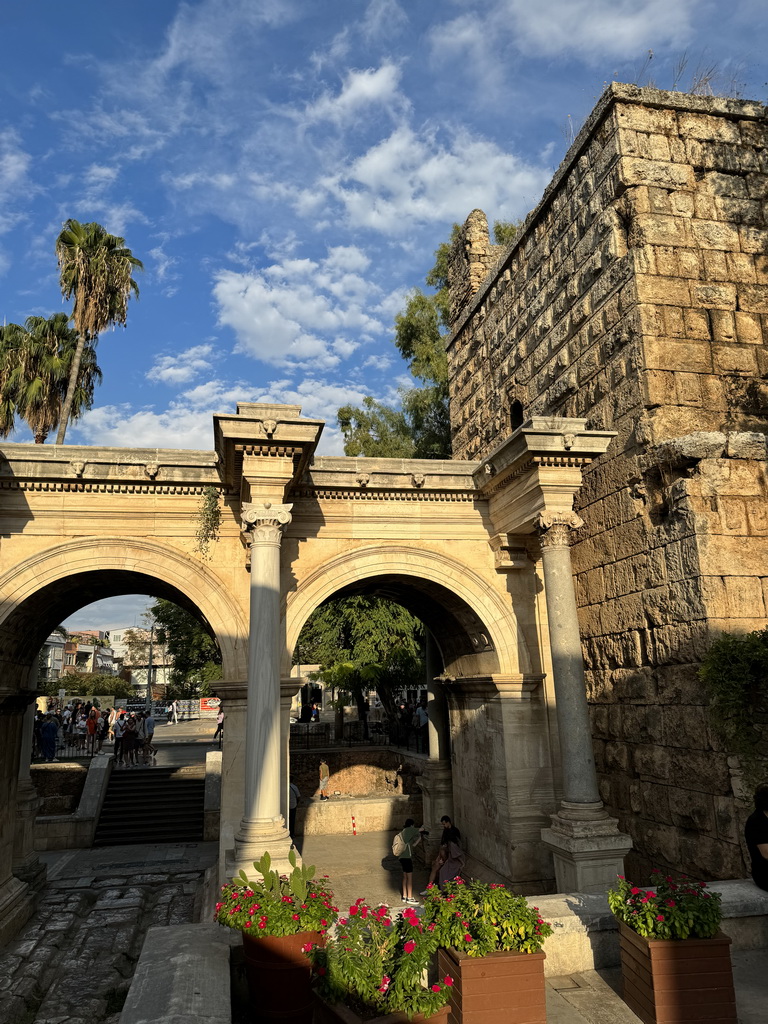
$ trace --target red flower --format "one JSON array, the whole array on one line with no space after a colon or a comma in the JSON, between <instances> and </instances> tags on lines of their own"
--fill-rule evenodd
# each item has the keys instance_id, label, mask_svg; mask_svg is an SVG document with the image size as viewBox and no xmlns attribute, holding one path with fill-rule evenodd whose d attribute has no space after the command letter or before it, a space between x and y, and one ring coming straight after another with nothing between
<instances>
[{"instance_id":1,"label":"red flower","mask_svg":"<svg viewBox=\"0 0 768 1024\"><path fill-rule=\"evenodd\" d=\"M292 914L292 919L296 921L300 920L300 916L297 914Z\"/></svg>"},{"instance_id":2,"label":"red flower","mask_svg":"<svg viewBox=\"0 0 768 1024\"><path fill-rule=\"evenodd\" d=\"M471 934L467 933L468 934L465 934L464 938L466 942L471 942L472 938Z\"/></svg>"},{"instance_id":3,"label":"red flower","mask_svg":"<svg viewBox=\"0 0 768 1024\"><path fill-rule=\"evenodd\" d=\"M416 942L412 940L408 940L404 945L404 952L408 954L412 953L416 947Z\"/></svg>"},{"instance_id":4,"label":"red flower","mask_svg":"<svg viewBox=\"0 0 768 1024\"><path fill-rule=\"evenodd\" d=\"M637 887L633 887L631 890L631 895L636 895L640 893L641 889Z\"/></svg>"},{"instance_id":5,"label":"red flower","mask_svg":"<svg viewBox=\"0 0 768 1024\"><path fill-rule=\"evenodd\" d=\"M314 947L313 944L309 942L302 946L302 952L306 953L311 951Z\"/></svg>"},{"instance_id":6,"label":"red flower","mask_svg":"<svg viewBox=\"0 0 768 1024\"><path fill-rule=\"evenodd\" d=\"M454 979L450 976L445 976L444 980L444 984L448 987L452 987L454 983Z\"/></svg>"},{"instance_id":7,"label":"red flower","mask_svg":"<svg viewBox=\"0 0 768 1024\"><path fill-rule=\"evenodd\" d=\"M349 910L349 914L353 916L357 914L359 908L357 904L350 906Z\"/></svg>"},{"instance_id":8,"label":"red flower","mask_svg":"<svg viewBox=\"0 0 768 1024\"><path fill-rule=\"evenodd\" d=\"M427 930L431 932L432 931L434 931L436 926L435 922L431 922L427 927Z\"/></svg>"},{"instance_id":9,"label":"red flower","mask_svg":"<svg viewBox=\"0 0 768 1024\"><path fill-rule=\"evenodd\" d=\"M440 992L441 988L439 984L433 984L430 989L434 992Z\"/></svg>"},{"instance_id":10,"label":"red flower","mask_svg":"<svg viewBox=\"0 0 768 1024\"><path fill-rule=\"evenodd\" d=\"M325 919L321 919L320 924L322 928L327 928L327 922Z\"/></svg>"},{"instance_id":11,"label":"red flower","mask_svg":"<svg viewBox=\"0 0 768 1024\"><path fill-rule=\"evenodd\" d=\"M659 914L659 915L656 916L656 920L659 921L664 921L665 919L664 915Z\"/></svg>"},{"instance_id":12,"label":"red flower","mask_svg":"<svg viewBox=\"0 0 768 1024\"><path fill-rule=\"evenodd\" d=\"M322 976L326 974L326 968L324 967L318 967L317 970L318 975Z\"/></svg>"}]
</instances>

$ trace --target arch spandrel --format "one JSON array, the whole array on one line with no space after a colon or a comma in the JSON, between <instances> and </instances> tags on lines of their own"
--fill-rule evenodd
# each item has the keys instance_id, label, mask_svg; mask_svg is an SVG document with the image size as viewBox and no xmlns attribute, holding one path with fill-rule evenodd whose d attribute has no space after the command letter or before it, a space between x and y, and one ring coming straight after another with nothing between
<instances>
[{"instance_id":1,"label":"arch spandrel","mask_svg":"<svg viewBox=\"0 0 768 1024\"><path fill-rule=\"evenodd\" d=\"M446 663L446 669L462 675L512 674L530 671L531 663L526 643L508 597L489 586L489 581L467 565L443 553L398 545L377 545L355 549L326 560L301 579L299 563L292 567L299 577L296 589L287 595L285 610L286 634L286 662L282 670L288 674L290 658L302 627L313 610L329 598L363 592L389 598L403 605L423 621L434 634ZM452 645L448 633L454 629L461 634ZM440 622L435 614L438 610L445 616ZM431 609L423 599L433 604Z\"/></svg>"},{"instance_id":2,"label":"arch spandrel","mask_svg":"<svg viewBox=\"0 0 768 1024\"><path fill-rule=\"evenodd\" d=\"M172 600L203 617L216 637L221 651L224 678L243 679L247 671L247 619L241 606L215 571L176 548L153 541L121 537L97 537L68 541L42 550L19 562L0 577L0 636L6 635L2 646L15 645L18 656L10 658L7 648L3 660L18 664L36 653L50 631L49 624L52 608L58 623L83 605L99 599L124 593L145 592ZM247 602L247 579L244 583L244 597ZM88 598L83 601L82 590L87 588Z\"/></svg>"}]
</instances>

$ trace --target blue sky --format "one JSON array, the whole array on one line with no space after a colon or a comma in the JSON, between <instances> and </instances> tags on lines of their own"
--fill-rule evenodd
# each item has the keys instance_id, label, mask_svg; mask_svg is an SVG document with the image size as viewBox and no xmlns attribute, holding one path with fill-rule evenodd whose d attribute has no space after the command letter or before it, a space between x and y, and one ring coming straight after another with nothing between
<instances>
[{"instance_id":1,"label":"blue sky","mask_svg":"<svg viewBox=\"0 0 768 1024\"><path fill-rule=\"evenodd\" d=\"M676 61L687 52L686 86L697 66L717 63L723 73L717 84L764 101L768 6L760 0L515 0L164 0L137 0L129 5L88 0L66 5L48 0L11 1L0 5L4 57L0 71L0 314L10 322L63 309L53 247L65 219L97 220L124 239L145 265L139 301L131 305L127 329L103 334L98 349L104 379L92 411L68 431L69 443L211 448L211 413L233 411L237 400L299 402L306 415L328 419L322 452L341 452L335 409L366 395L392 401L408 376L391 341L393 319L410 287L420 284L450 226L479 205L492 220L522 217L535 205L573 136L610 79L671 86ZM24 427L13 439L29 440Z\"/></svg>"}]
</instances>

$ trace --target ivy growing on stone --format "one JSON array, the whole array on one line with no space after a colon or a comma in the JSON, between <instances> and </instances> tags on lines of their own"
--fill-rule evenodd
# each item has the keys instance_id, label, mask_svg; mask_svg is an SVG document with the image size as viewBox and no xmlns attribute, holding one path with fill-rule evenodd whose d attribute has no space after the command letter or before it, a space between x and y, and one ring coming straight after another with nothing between
<instances>
[{"instance_id":1,"label":"ivy growing on stone","mask_svg":"<svg viewBox=\"0 0 768 1024\"><path fill-rule=\"evenodd\" d=\"M211 542L217 540L221 524L221 511L218 490L213 486L208 486L203 490L198 513L198 528L196 532L196 549L203 558L209 558L209 547Z\"/></svg>"}]
</instances>

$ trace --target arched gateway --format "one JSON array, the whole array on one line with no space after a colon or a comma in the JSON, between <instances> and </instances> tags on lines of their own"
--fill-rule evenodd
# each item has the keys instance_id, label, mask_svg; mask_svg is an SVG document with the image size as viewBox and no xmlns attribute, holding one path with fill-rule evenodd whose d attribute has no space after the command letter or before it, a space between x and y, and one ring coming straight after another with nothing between
<instances>
[{"instance_id":1,"label":"arched gateway","mask_svg":"<svg viewBox=\"0 0 768 1024\"><path fill-rule=\"evenodd\" d=\"M607 449L611 434L586 430L581 420L529 420L482 463L314 457L323 423L302 418L299 407L241 404L236 415L214 417L215 453L6 444L0 447L0 816L0 919L18 922L24 918L32 852L25 719L34 693L36 655L50 630L75 609L102 597L139 591L166 597L196 612L210 626L222 650L228 719L222 770L221 874L247 865L267 849L281 863L290 848L284 822L287 740L286 701L298 686L290 676L291 655L302 625L316 607L330 596L364 592L387 596L416 611L434 639L439 656L431 697L435 711L424 788L426 805L452 806L471 838L475 866L534 889L551 884L554 862L560 887L586 889L614 871L626 845L599 803L591 754L567 535L577 521L571 506L584 466ZM220 537L206 561L195 544L201 494L209 486L217 487L225 505Z\"/></svg>"}]
</instances>

